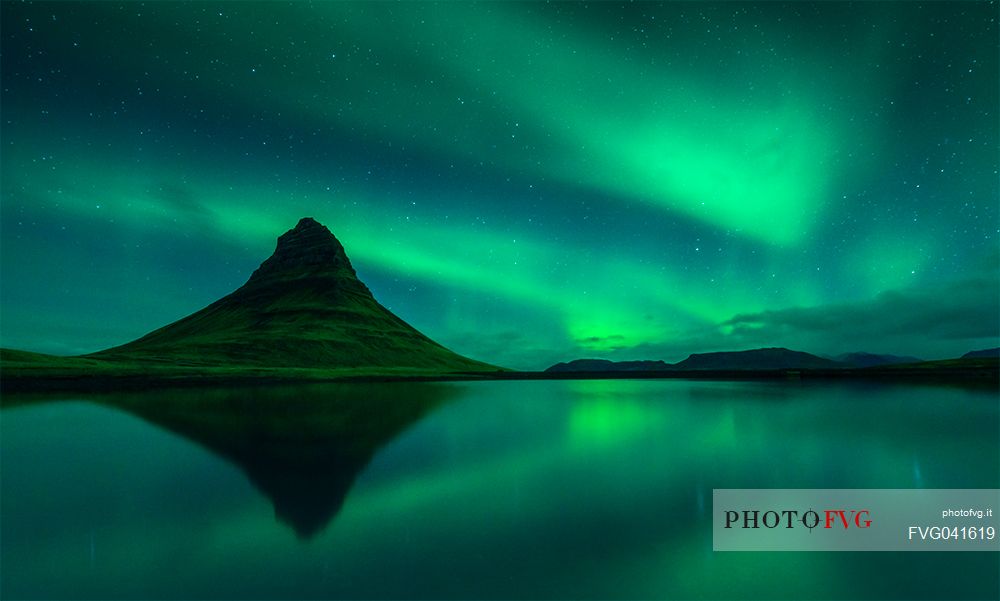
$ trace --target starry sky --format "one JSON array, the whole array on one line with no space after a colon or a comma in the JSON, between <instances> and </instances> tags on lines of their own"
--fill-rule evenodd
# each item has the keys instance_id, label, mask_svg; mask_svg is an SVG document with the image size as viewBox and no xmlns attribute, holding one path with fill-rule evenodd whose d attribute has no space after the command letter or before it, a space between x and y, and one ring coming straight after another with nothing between
<instances>
[{"instance_id":1,"label":"starry sky","mask_svg":"<svg viewBox=\"0 0 1000 601\"><path fill-rule=\"evenodd\" d=\"M120 344L199 309L241 285L274 248L275 238L306 215L321 221L342 241L361 278L383 304L436 341L473 358L524 370L581 357L679 360L694 352L783 346L826 356L862 350L942 359L998 344L1000 329L998 150L998 6L996 2L456 3L118 3L6 2L2 2L0 269L2 346L62 354L89 352Z\"/></svg>"}]
</instances>

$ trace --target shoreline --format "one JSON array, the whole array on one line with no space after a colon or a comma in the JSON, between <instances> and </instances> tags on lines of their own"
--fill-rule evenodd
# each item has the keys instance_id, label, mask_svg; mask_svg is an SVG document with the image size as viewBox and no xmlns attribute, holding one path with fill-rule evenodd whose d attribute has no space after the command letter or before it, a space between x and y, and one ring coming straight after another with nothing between
<instances>
[{"instance_id":1,"label":"shoreline","mask_svg":"<svg viewBox=\"0 0 1000 601\"><path fill-rule=\"evenodd\" d=\"M390 383L496 381L580 380L657 380L672 379L718 381L752 381L756 380L795 381L873 381L897 383L940 383L982 385L1000 385L1000 360L934 362L930 365L915 364L905 366L823 369L754 369L569 372L498 371L494 372L435 372L431 370L401 370L396 373L365 372L359 369L345 371L280 369L240 371L234 368L218 368L220 373L213 373L211 367L203 371L159 366L149 371L134 369L126 373L88 373L84 370L62 373L31 374L17 368L0 370L0 393L62 393L134 391L174 388L295 385L329 383Z\"/></svg>"}]
</instances>

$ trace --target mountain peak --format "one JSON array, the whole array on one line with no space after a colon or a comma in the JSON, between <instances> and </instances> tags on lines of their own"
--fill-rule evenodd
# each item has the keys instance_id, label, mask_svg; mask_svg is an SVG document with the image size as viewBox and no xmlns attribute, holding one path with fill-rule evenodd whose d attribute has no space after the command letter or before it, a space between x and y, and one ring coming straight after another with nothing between
<instances>
[{"instance_id":1,"label":"mountain peak","mask_svg":"<svg viewBox=\"0 0 1000 601\"><path fill-rule=\"evenodd\" d=\"M312 218L303 219L279 237L273 254L266 259L243 286L199 311L127 344L98 353L104 357L120 357L126 360L177 361L185 365L319 368L393 371L403 368L443 372L496 370L491 366L462 357L434 342L377 302L369 289L358 278L341 244L328 229Z\"/></svg>"},{"instance_id":2,"label":"mountain peak","mask_svg":"<svg viewBox=\"0 0 1000 601\"><path fill-rule=\"evenodd\" d=\"M321 228L324 230L329 231L327 228L311 217L302 217L298 222L296 226L290 231L298 231L307 229L312 228Z\"/></svg>"},{"instance_id":3,"label":"mountain peak","mask_svg":"<svg viewBox=\"0 0 1000 601\"><path fill-rule=\"evenodd\" d=\"M293 229L287 231L278 238L274 253L260 265L251 277L248 283L257 283L277 277L283 279L287 277L297 278L309 275L324 275L356 278L356 274L341 244L328 228L310 217L303 217Z\"/></svg>"}]
</instances>

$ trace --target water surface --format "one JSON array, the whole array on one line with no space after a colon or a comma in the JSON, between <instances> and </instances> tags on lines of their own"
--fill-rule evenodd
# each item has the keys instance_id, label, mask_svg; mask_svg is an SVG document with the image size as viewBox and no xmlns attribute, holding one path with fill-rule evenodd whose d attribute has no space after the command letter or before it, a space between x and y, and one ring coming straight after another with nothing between
<instances>
[{"instance_id":1,"label":"water surface","mask_svg":"<svg viewBox=\"0 0 1000 601\"><path fill-rule=\"evenodd\" d=\"M1000 488L1000 406L995 389L848 383L646 381L641 380L334 385L248 390L179 391L39 401L8 396L0 416L2 471L0 517L0 596L7 598L780 598L784 599L997 598L1000 563L996 553L713 553L710 519L712 488Z\"/></svg>"}]
</instances>

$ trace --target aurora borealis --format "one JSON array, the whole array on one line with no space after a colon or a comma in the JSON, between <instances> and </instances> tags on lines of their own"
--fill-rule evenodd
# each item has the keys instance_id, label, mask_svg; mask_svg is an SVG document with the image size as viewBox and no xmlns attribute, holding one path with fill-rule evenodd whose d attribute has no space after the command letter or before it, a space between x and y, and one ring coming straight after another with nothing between
<instances>
[{"instance_id":1,"label":"aurora borealis","mask_svg":"<svg viewBox=\"0 0 1000 601\"><path fill-rule=\"evenodd\" d=\"M826 355L862 350L936 359L996 345L1000 331L998 8L996 2L728 3L6 3L2 3L0 264L3 346L63 354L87 352L122 343L201 308L238 287L273 250L275 238L305 216L316 217L342 241L360 277L384 305L433 339L466 356L515 368L536 369L578 357L679 360L693 352L780 346Z\"/></svg>"}]
</instances>

